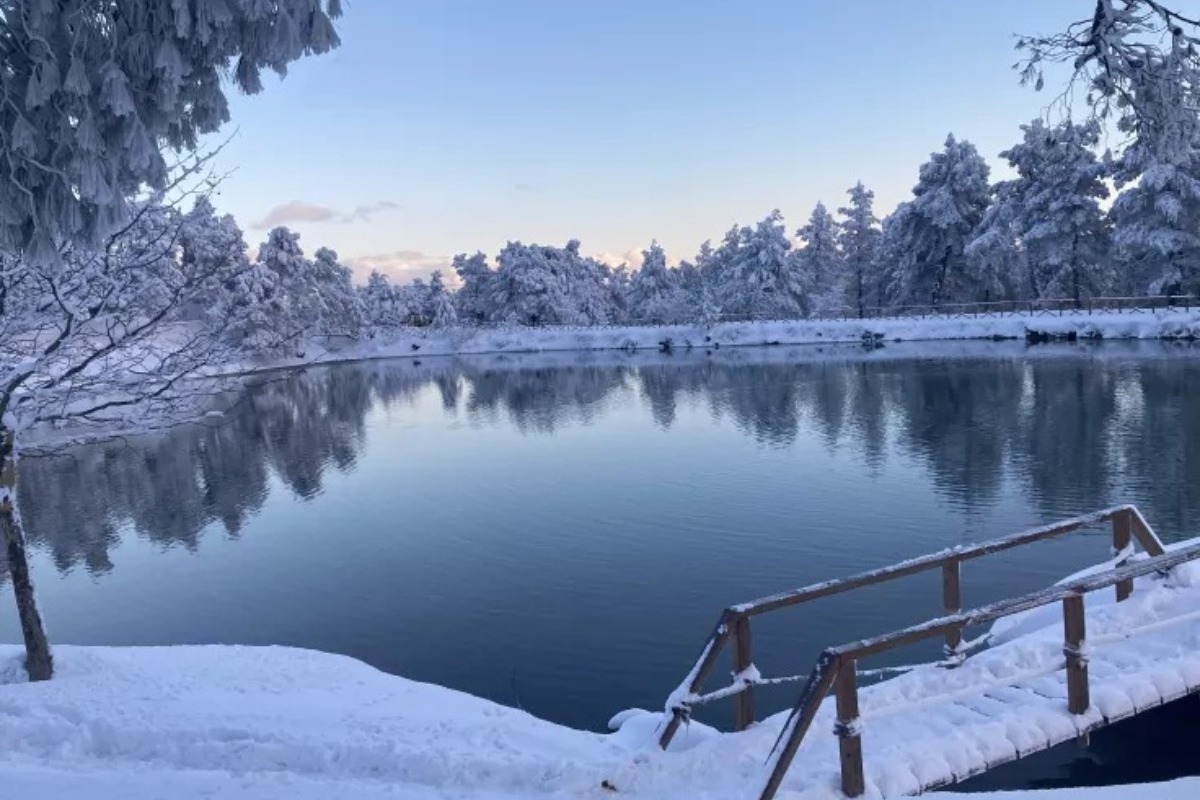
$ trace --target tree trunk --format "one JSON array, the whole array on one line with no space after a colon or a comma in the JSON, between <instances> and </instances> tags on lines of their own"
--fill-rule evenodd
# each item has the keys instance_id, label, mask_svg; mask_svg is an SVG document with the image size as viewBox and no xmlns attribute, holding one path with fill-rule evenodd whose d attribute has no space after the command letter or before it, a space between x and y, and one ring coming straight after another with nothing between
<instances>
[{"instance_id":1,"label":"tree trunk","mask_svg":"<svg viewBox=\"0 0 1200 800\"><path fill-rule=\"evenodd\" d=\"M9 573L26 648L26 670L31 681L49 680L53 674L53 661L40 613L37 606L34 587L30 575L25 538L14 507L15 497L15 466L12 452L11 433L0 427L0 539L4 543Z\"/></svg>"},{"instance_id":2,"label":"tree trunk","mask_svg":"<svg viewBox=\"0 0 1200 800\"><path fill-rule=\"evenodd\" d=\"M1073 297L1075 308L1082 309L1081 286L1081 267L1078 256L1078 250L1079 236L1077 232L1073 237L1071 249L1071 265L1073 288Z\"/></svg>"},{"instance_id":3,"label":"tree trunk","mask_svg":"<svg viewBox=\"0 0 1200 800\"><path fill-rule=\"evenodd\" d=\"M858 315L861 320L865 315L865 289L864 270L860 267L857 271L857 295Z\"/></svg>"}]
</instances>

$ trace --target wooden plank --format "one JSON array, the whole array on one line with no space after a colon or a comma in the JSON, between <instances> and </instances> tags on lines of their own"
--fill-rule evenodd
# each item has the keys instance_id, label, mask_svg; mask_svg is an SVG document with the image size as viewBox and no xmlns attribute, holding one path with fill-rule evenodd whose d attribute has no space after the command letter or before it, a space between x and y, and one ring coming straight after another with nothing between
<instances>
[{"instance_id":1,"label":"wooden plank","mask_svg":"<svg viewBox=\"0 0 1200 800\"><path fill-rule=\"evenodd\" d=\"M734 672L739 675L752 666L752 643L749 617L739 614L732 626L735 645L734 658ZM735 731L746 730L754 721L754 696L752 687L748 687L735 697Z\"/></svg>"},{"instance_id":2,"label":"wooden plank","mask_svg":"<svg viewBox=\"0 0 1200 800\"><path fill-rule=\"evenodd\" d=\"M1086 623L1084 597L1080 594L1073 594L1063 598L1064 628L1064 653L1066 657L1066 669L1068 692L1068 710L1074 714L1084 714L1090 706L1090 699L1087 658L1084 652L1086 640Z\"/></svg>"},{"instance_id":3,"label":"wooden plank","mask_svg":"<svg viewBox=\"0 0 1200 800\"><path fill-rule=\"evenodd\" d=\"M1132 543L1132 534L1131 530L1133 511L1128 511L1115 515L1112 519L1114 552L1118 554L1125 551ZM1133 593L1133 579L1127 579L1116 584L1116 601L1121 603Z\"/></svg>"},{"instance_id":4,"label":"wooden plank","mask_svg":"<svg viewBox=\"0 0 1200 800\"><path fill-rule=\"evenodd\" d=\"M786 773L823 700L827 695L837 674L841 661L826 651L811 674L775 746L786 736L786 740L758 800L773 800Z\"/></svg>"},{"instance_id":5,"label":"wooden plank","mask_svg":"<svg viewBox=\"0 0 1200 800\"><path fill-rule=\"evenodd\" d=\"M842 791L849 798L861 796L865 791L865 782L863 770L863 758L860 728L856 665L854 660L843 662L838 672L835 686L837 715L837 726L835 732L839 738L839 751Z\"/></svg>"},{"instance_id":6,"label":"wooden plank","mask_svg":"<svg viewBox=\"0 0 1200 800\"><path fill-rule=\"evenodd\" d=\"M962 611L961 587L961 562L957 559L945 563L942 568L943 609L946 615L956 615ZM962 643L962 627L948 631L945 635L945 653L947 658L953 658L957 656Z\"/></svg>"},{"instance_id":7,"label":"wooden plank","mask_svg":"<svg viewBox=\"0 0 1200 800\"><path fill-rule=\"evenodd\" d=\"M1161 556L1166 552L1162 542L1151 528L1146 520L1134 506L1128 506L1133 534L1138 540L1144 550L1151 556Z\"/></svg>"},{"instance_id":8,"label":"wooden plank","mask_svg":"<svg viewBox=\"0 0 1200 800\"><path fill-rule=\"evenodd\" d=\"M950 560L965 561L1023 546L1035 542L1060 536L1109 521L1114 516L1133 507L1125 505L1070 519L968 547L957 548L920 557L849 577L824 582L766 597L731 607L731 611L752 616L916 574L940 567Z\"/></svg>"}]
</instances>

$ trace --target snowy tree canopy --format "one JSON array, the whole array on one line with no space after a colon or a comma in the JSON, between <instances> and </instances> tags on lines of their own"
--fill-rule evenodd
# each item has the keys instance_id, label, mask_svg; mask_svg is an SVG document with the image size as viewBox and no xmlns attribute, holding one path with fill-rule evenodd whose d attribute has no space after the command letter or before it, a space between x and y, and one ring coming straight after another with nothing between
<instances>
[{"instance_id":1,"label":"snowy tree canopy","mask_svg":"<svg viewBox=\"0 0 1200 800\"><path fill-rule=\"evenodd\" d=\"M213 132L230 118L222 77L230 74L240 89L250 94L262 89L260 74L265 67L283 75L291 61L338 46L338 39L331 20L341 14L341 0L209 0L200 3L175 0L0 0L0 149L8 156L0 161L0 251L20 252L37 261L54 260L62 242L96 246L129 216L128 200L144 188L163 189L170 169L160 150L194 151L201 135Z\"/></svg>"},{"instance_id":2,"label":"snowy tree canopy","mask_svg":"<svg viewBox=\"0 0 1200 800\"><path fill-rule=\"evenodd\" d=\"M1166 140L1166 146L1180 153L1191 145L1176 135L1180 126L1194 126L1196 109L1194 94L1200 84L1200 16L1178 10L1180 4L1155 0L1095 0L1091 17L1071 23L1063 33L1020 37L1017 47L1025 54L1020 64L1022 81L1043 89L1045 63L1069 63L1073 72L1071 82L1085 85L1087 103L1099 117L1116 116L1119 126L1145 142ZM1182 92L1193 102L1180 102Z\"/></svg>"},{"instance_id":3,"label":"snowy tree canopy","mask_svg":"<svg viewBox=\"0 0 1200 800\"><path fill-rule=\"evenodd\" d=\"M457 322L457 312L450 291L446 288L440 271L435 271L431 277L427 297L424 302L423 315L433 327L447 327Z\"/></svg>"},{"instance_id":4,"label":"snowy tree canopy","mask_svg":"<svg viewBox=\"0 0 1200 800\"><path fill-rule=\"evenodd\" d=\"M1185 158L1182 153L1165 153L1160 149L1138 143L1132 146L1123 154L1117 179L1122 183L1134 179L1135 183L1119 193L1111 211L1115 224L1114 238L1123 258L1122 284L1138 293L1200 294L1200 151L1194 146Z\"/></svg>"},{"instance_id":5,"label":"snowy tree canopy","mask_svg":"<svg viewBox=\"0 0 1200 800\"><path fill-rule=\"evenodd\" d=\"M866 188L861 181L847 191L850 197L849 205L839 209L838 213L843 217L840 227L839 242L847 274L848 284L847 295L860 317L864 316L867 307L877 305L882 301L878 295L878 282L875 270L880 235L879 222L873 211L874 193Z\"/></svg>"},{"instance_id":6,"label":"snowy tree canopy","mask_svg":"<svg viewBox=\"0 0 1200 800\"><path fill-rule=\"evenodd\" d=\"M627 294L627 312L632 319L643 322L658 323L678 322L687 319L689 311L679 274L667 266L666 253L656 240L643 253L643 265L631 276Z\"/></svg>"},{"instance_id":7,"label":"snowy tree canopy","mask_svg":"<svg viewBox=\"0 0 1200 800\"><path fill-rule=\"evenodd\" d=\"M605 324L611 321L614 311L612 294L608 287L611 271L594 259L582 256L578 240L572 240L563 248L534 245L511 242L501 251L497 259L498 267L490 282L492 288L488 305L494 315L490 321L526 325L564 324L573 325Z\"/></svg>"},{"instance_id":8,"label":"snowy tree canopy","mask_svg":"<svg viewBox=\"0 0 1200 800\"><path fill-rule=\"evenodd\" d=\"M1021 206L1016 194L1015 181L1004 181L993 187L993 200L965 250L967 283L972 287L973 299L983 302L1009 301L1017 297L1032 298L1026 256L1021 243L1017 217Z\"/></svg>"},{"instance_id":9,"label":"snowy tree canopy","mask_svg":"<svg viewBox=\"0 0 1200 800\"><path fill-rule=\"evenodd\" d=\"M1070 297L1078 304L1084 298L1102 294L1109 286L1109 229L1099 203L1108 196L1104 166L1094 154L1101 130L1095 122L1078 125L1068 122L1050 128L1039 118L1022 127L1024 140L1001 154L1019 174L1002 195L1000 201L1014 205L1011 224L1025 254L1029 277L1024 291L1031 297Z\"/></svg>"},{"instance_id":10,"label":"snowy tree canopy","mask_svg":"<svg viewBox=\"0 0 1200 800\"><path fill-rule=\"evenodd\" d=\"M753 228L746 226L732 228L708 261L709 267L714 272L717 301L723 313L744 316L787 318L800 315L807 296L807 281L801 264L791 253L792 244L787 236L781 212L775 209Z\"/></svg>"},{"instance_id":11,"label":"snowy tree canopy","mask_svg":"<svg viewBox=\"0 0 1200 800\"><path fill-rule=\"evenodd\" d=\"M797 234L805 243L805 247L796 254L804 277L807 282L810 310L819 314L839 313L844 307L845 281L844 264L839 244L839 226L823 203L817 202L807 224L798 230Z\"/></svg>"},{"instance_id":12,"label":"snowy tree canopy","mask_svg":"<svg viewBox=\"0 0 1200 800\"><path fill-rule=\"evenodd\" d=\"M479 323L487 321L491 315L489 300L492 290L491 281L493 273L488 264L487 256L480 251L472 255L460 254L454 257L452 265L460 280L460 287L455 294L458 317L468 322Z\"/></svg>"},{"instance_id":13,"label":"snowy tree canopy","mask_svg":"<svg viewBox=\"0 0 1200 800\"><path fill-rule=\"evenodd\" d=\"M921 168L913 199L899 205L885 226L883 252L888 260L890 298L897 304L929 303L935 306L964 296L966 268L965 249L971 235L982 219L990 201L987 165L972 144L949 135L942 151L934 154Z\"/></svg>"}]
</instances>

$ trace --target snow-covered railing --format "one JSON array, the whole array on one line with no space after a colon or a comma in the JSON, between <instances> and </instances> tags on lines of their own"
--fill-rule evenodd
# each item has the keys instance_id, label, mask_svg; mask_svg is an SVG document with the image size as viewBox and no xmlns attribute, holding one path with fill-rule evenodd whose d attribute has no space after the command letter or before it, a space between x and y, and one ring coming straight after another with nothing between
<instances>
[{"instance_id":1,"label":"snow-covered railing","mask_svg":"<svg viewBox=\"0 0 1200 800\"><path fill-rule=\"evenodd\" d=\"M1149 555L1156 556L1164 552L1162 543L1134 505L1122 505L970 546L958 546L853 576L824 582L730 606L722 612L696 663L683 682L668 698L659 743L665 749L694 706L716 699L733 696L735 704L735 730L743 730L754 721L753 691L754 685L781 682L785 679L764 679L754 670L750 621L755 616L936 569L942 569L943 610L952 614L961 610L961 563L1106 523L1112 524L1114 567L1123 564L1133 554L1132 543L1134 538ZM706 696L702 692L704 684L715 668L724 647L733 642L733 670L737 685ZM984 638L964 643L961 628L945 631L946 666L960 662L970 651L987 642ZM1117 586L1117 599L1123 601L1132 591L1132 582ZM757 680L743 679L753 672Z\"/></svg>"},{"instance_id":2,"label":"snow-covered railing","mask_svg":"<svg viewBox=\"0 0 1200 800\"><path fill-rule=\"evenodd\" d=\"M908 637L903 643L938 635L944 637L945 667L957 666L971 651L988 643L986 635L964 643L963 629L979 621L961 613L961 563L1106 523L1112 526L1113 558L1098 575L1105 577L1116 576L1109 585L1115 585L1118 603L1133 593L1133 578L1119 575L1133 556L1135 539L1153 562L1166 553L1160 540L1135 506L1122 505L974 545L958 546L846 578L824 582L728 607L723 611L691 671L667 700L659 741L664 750L693 707L732 696L735 704L735 730L743 730L754 722L754 686L805 680L804 675L765 679L754 666L750 625L752 617L866 587L937 569L942 571L942 605L947 616L924 624L936 632ZM800 739L811 718L803 722L803 714L812 714L837 679L844 698L839 700L839 713L843 705L854 713L839 714L843 730L852 732L857 714L857 676L907 668L857 672L856 656L848 671L841 668L845 662L823 658L808 678L785 732L799 725ZM703 686L715 668L725 646L733 644L733 682L726 686L704 694ZM843 739L848 768L847 794L861 783L861 753L857 756L859 783L855 784L854 735ZM775 769L784 771L795 751L789 738ZM779 784L775 783L762 796L769 799ZM1077 663L1083 651L1076 647Z\"/></svg>"},{"instance_id":3,"label":"snow-covered railing","mask_svg":"<svg viewBox=\"0 0 1200 800\"><path fill-rule=\"evenodd\" d=\"M1119 600L1126 598L1135 578L1154 573L1163 573L1186 562L1200 559L1200 546L1193 546L1115 567L1026 595L938 618L880 636L825 649L772 749L773 767L758 800L773 799L820 705L832 687L835 694L836 714L835 734L839 737L842 792L848 797L861 796L865 790L857 682L857 663L862 659L931 638L946 635L969 626L981 625L1058 602L1062 603L1064 639L1063 650L1067 689L1067 710L1074 715L1086 714L1091 705L1086 634L1085 595L1115 585Z\"/></svg>"}]
</instances>

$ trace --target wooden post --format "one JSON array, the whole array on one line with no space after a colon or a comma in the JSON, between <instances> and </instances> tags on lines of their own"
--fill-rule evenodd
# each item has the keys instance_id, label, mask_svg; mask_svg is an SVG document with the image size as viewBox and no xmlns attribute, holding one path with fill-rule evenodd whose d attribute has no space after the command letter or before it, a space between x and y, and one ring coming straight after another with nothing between
<instances>
[{"instance_id":1,"label":"wooden post","mask_svg":"<svg viewBox=\"0 0 1200 800\"><path fill-rule=\"evenodd\" d=\"M1066 658L1066 671L1068 695L1068 710L1074 714L1084 714L1090 706L1090 698L1088 674L1088 660L1085 652L1086 642L1086 621L1083 595L1076 594L1063 598L1064 626L1064 654Z\"/></svg>"},{"instance_id":2,"label":"wooden post","mask_svg":"<svg viewBox=\"0 0 1200 800\"><path fill-rule=\"evenodd\" d=\"M962 611L961 586L961 562L957 559L944 563L942 569L943 605L944 612L948 615L958 614ZM959 651L962 643L962 628L956 628L947 632L945 636L945 655L947 659L953 659L960 655Z\"/></svg>"},{"instance_id":3,"label":"wooden post","mask_svg":"<svg viewBox=\"0 0 1200 800\"><path fill-rule=\"evenodd\" d=\"M1113 536L1113 546L1115 553L1120 553L1130 546L1132 541L1132 512L1127 510L1113 516L1112 520ZM1121 602L1128 598L1133 592L1133 579L1127 579L1117 583L1115 587L1117 602Z\"/></svg>"},{"instance_id":4,"label":"wooden post","mask_svg":"<svg viewBox=\"0 0 1200 800\"><path fill-rule=\"evenodd\" d=\"M695 667L693 677L687 690L693 693L698 692L716 665L722 649L726 644L730 635L729 629L730 617L729 612L724 612L719 620L712 634L702 650L702 654ZM685 709L670 709L671 716L659 737L659 747L665 751L686 716Z\"/></svg>"},{"instance_id":5,"label":"wooden post","mask_svg":"<svg viewBox=\"0 0 1200 800\"><path fill-rule=\"evenodd\" d=\"M858 797L865 792L857 684L856 660L849 660L841 664L835 684L837 719L835 733L839 739L839 745L842 791L848 797Z\"/></svg>"},{"instance_id":6,"label":"wooden post","mask_svg":"<svg viewBox=\"0 0 1200 800\"><path fill-rule=\"evenodd\" d=\"M841 664L840 659L831 657L827 651L818 663L801 693L789 719L775 746L779 748L780 740L783 745L758 800L772 800L777 792L787 771L821 704L833 683Z\"/></svg>"},{"instance_id":7,"label":"wooden post","mask_svg":"<svg viewBox=\"0 0 1200 800\"><path fill-rule=\"evenodd\" d=\"M752 643L749 617L743 614L737 617L733 625L733 630L735 642L734 657L734 674L740 674L752 666ZM742 692L735 696L735 731L741 731L746 729L754 722L754 700L752 687L747 687Z\"/></svg>"}]
</instances>

